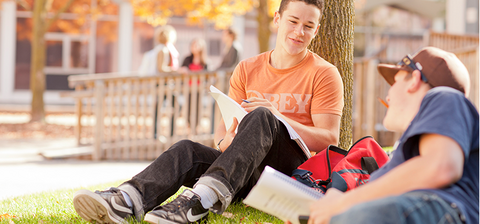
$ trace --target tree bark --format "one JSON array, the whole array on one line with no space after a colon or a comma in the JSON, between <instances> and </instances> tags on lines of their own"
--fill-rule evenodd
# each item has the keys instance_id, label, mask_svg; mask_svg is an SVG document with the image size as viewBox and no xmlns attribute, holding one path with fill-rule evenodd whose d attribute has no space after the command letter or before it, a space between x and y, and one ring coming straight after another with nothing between
<instances>
[{"instance_id":1,"label":"tree bark","mask_svg":"<svg viewBox=\"0 0 480 224\"><path fill-rule=\"evenodd\" d=\"M34 4L33 17L32 47L31 60L30 85L30 89L32 93L31 110L31 121L34 122L35 121L44 122L45 116L44 103L43 96L45 89L46 84L44 70L45 65L46 49L45 34L46 30L45 26L46 18L46 13L45 8L46 0L35 0Z\"/></svg>"},{"instance_id":2,"label":"tree bark","mask_svg":"<svg viewBox=\"0 0 480 224\"><path fill-rule=\"evenodd\" d=\"M354 30L354 21L355 17L354 4L354 0L344 0L340 1L334 0L325 0L325 7L320 25L319 31L317 35L310 45L310 49L337 67L342 78L344 86L344 107L341 121L339 147L346 149L350 148L352 141L352 117L353 75L353 52Z\"/></svg>"},{"instance_id":3,"label":"tree bark","mask_svg":"<svg viewBox=\"0 0 480 224\"><path fill-rule=\"evenodd\" d=\"M66 11L70 7L74 0L69 0L55 14L52 19L47 19L47 0L34 0L33 14L32 17L33 21L31 61L30 82L30 89L32 94L31 109L31 122L45 122L44 98L43 98L46 87L46 77L44 71L46 64L46 46L45 35L49 27L58 19L60 14Z\"/></svg>"},{"instance_id":4,"label":"tree bark","mask_svg":"<svg viewBox=\"0 0 480 224\"><path fill-rule=\"evenodd\" d=\"M268 0L259 0L259 5L257 9L258 15L257 14L258 29L257 27L258 34L259 52L264 52L269 50L269 41L271 33L270 26L269 27L270 22L272 19L268 14Z\"/></svg>"}]
</instances>

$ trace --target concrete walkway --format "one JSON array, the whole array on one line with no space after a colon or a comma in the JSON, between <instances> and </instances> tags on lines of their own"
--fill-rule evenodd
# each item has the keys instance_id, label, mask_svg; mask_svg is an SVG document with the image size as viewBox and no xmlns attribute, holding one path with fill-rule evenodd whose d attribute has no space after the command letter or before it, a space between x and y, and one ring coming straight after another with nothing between
<instances>
[{"instance_id":1,"label":"concrete walkway","mask_svg":"<svg viewBox=\"0 0 480 224\"><path fill-rule=\"evenodd\" d=\"M74 139L48 140L12 140L0 139L0 200L16 196L33 193L62 189L84 187L121 180L126 180L144 169L151 162L97 162L86 160L61 159L57 160L46 160L38 154L45 150L59 149L74 146Z\"/></svg>"}]
</instances>

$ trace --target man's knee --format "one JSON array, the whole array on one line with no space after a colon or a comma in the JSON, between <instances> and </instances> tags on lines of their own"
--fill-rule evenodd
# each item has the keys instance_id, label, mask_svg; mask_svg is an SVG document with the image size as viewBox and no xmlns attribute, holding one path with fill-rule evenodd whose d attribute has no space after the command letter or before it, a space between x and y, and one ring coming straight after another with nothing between
<instances>
[{"instance_id":1,"label":"man's knee","mask_svg":"<svg viewBox=\"0 0 480 224\"><path fill-rule=\"evenodd\" d=\"M168 150L163 153L179 153L183 154L194 149L194 146L192 146L196 143L190 140L186 139L185 140L181 140L172 145Z\"/></svg>"},{"instance_id":2,"label":"man's knee","mask_svg":"<svg viewBox=\"0 0 480 224\"><path fill-rule=\"evenodd\" d=\"M267 118L274 117L274 114L268 109L264 107L259 107L257 108L248 114L249 117L254 118L261 118L262 120Z\"/></svg>"}]
</instances>

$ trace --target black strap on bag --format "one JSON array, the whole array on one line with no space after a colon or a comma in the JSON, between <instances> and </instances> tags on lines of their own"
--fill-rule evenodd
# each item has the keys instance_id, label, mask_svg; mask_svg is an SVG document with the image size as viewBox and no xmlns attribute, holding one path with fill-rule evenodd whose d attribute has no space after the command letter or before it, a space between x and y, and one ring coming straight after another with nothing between
<instances>
[{"instance_id":1,"label":"black strap on bag","mask_svg":"<svg viewBox=\"0 0 480 224\"><path fill-rule=\"evenodd\" d=\"M330 180L326 181L316 180L311 176L312 172L305 170L299 169L295 169L292 173L292 177L293 177L298 181L314 189L323 193L327 192L326 191L326 187Z\"/></svg>"},{"instance_id":2,"label":"black strap on bag","mask_svg":"<svg viewBox=\"0 0 480 224\"><path fill-rule=\"evenodd\" d=\"M368 174L370 174L374 171L378 169L379 169L379 167L376 161L373 157L362 157L361 160L361 164L362 170L364 170L368 172Z\"/></svg>"}]
</instances>

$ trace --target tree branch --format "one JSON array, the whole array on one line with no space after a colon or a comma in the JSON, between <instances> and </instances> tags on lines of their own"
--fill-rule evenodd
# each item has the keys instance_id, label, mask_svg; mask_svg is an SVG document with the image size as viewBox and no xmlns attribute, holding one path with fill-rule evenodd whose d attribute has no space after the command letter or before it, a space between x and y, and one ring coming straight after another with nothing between
<instances>
[{"instance_id":1,"label":"tree branch","mask_svg":"<svg viewBox=\"0 0 480 224\"><path fill-rule=\"evenodd\" d=\"M21 6L28 11L32 11L32 7L30 7L30 5L24 0L15 0L15 2L16 2Z\"/></svg>"},{"instance_id":2,"label":"tree branch","mask_svg":"<svg viewBox=\"0 0 480 224\"><path fill-rule=\"evenodd\" d=\"M64 12L70 7L73 2L73 0L68 0L68 1L63 7L59 9L53 17L52 19L48 20L47 24L46 22L45 30L49 30L47 29L59 18L60 14Z\"/></svg>"},{"instance_id":3,"label":"tree branch","mask_svg":"<svg viewBox=\"0 0 480 224\"><path fill-rule=\"evenodd\" d=\"M51 10L53 2L53 0L47 0L45 6L45 8L47 12Z\"/></svg>"}]
</instances>

